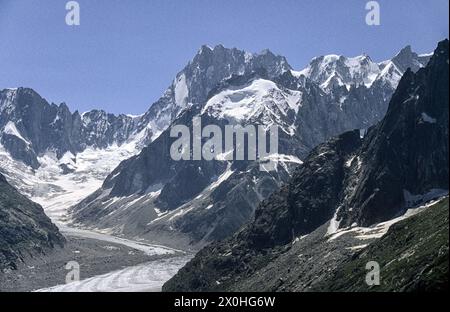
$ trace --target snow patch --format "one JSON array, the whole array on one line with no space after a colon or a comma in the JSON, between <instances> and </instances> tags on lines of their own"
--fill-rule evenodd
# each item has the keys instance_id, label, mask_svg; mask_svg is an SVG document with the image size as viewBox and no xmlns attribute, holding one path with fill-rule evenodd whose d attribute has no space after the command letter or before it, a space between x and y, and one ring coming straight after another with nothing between
<instances>
[{"instance_id":1,"label":"snow patch","mask_svg":"<svg viewBox=\"0 0 450 312\"><path fill-rule=\"evenodd\" d=\"M430 201L424 205L409 209L402 215L396 218L389 220L385 222L379 223L370 227L362 227L354 226L347 228L342 229L329 233L327 231L328 240L331 241L336 239L343 235L351 233L355 234L355 238L362 240L375 239L380 238L385 235L391 226L399 222L417 214L423 211L438 202L440 199ZM330 224L331 227L331 221Z\"/></svg>"},{"instance_id":2,"label":"snow patch","mask_svg":"<svg viewBox=\"0 0 450 312\"><path fill-rule=\"evenodd\" d=\"M175 100L178 107L185 108L187 105L187 100L189 95L189 91L187 86L185 74L181 74L177 79L175 83L175 87L174 89L175 95Z\"/></svg>"},{"instance_id":3,"label":"snow patch","mask_svg":"<svg viewBox=\"0 0 450 312\"><path fill-rule=\"evenodd\" d=\"M14 122L10 121L8 121L3 130L4 133L14 136L26 143L27 146L29 146L32 144L27 140L25 139L17 128Z\"/></svg>"},{"instance_id":4,"label":"snow patch","mask_svg":"<svg viewBox=\"0 0 450 312\"><path fill-rule=\"evenodd\" d=\"M436 119L431 117L427 114L424 112L422 112L421 117L422 115L422 119L424 122L433 124L436 123Z\"/></svg>"},{"instance_id":5,"label":"snow patch","mask_svg":"<svg viewBox=\"0 0 450 312\"><path fill-rule=\"evenodd\" d=\"M289 90L281 91L274 82L263 79L256 79L244 87L238 88L230 88L219 93L212 97L206 104L202 110L202 114L207 113L215 117L225 119L230 119L240 121L245 121L252 117L262 113L269 118L275 120L279 119L279 114L285 115L290 111L297 113L300 106L302 93L298 91Z\"/></svg>"},{"instance_id":6,"label":"snow patch","mask_svg":"<svg viewBox=\"0 0 450 312\"><path fill-rule=\"evenodd\" d=\"M363 245L358 245L345 248L349 250L356 251L362 249L363 249L369 245L367 244L361 244Z\"/></svg>"},{"instance_id":7,"label":"snow patch","mask_svg":"<svg viewBox=\"0 0 450 312\"><path fill-rule=\"evenodd\" d=\"M226 171L221 175L217 178L217 180L212 183L211 184L208 188L209 191L213 190L219 186L224 182L230 178L230 176L235 172L229 168L231 168L231 166L229 164L228 167Z\"/></svg>"},{"instance_id":8,"label":"snow patch","mask_svg":"<svg viewBox=\"0 0 450 312\"><path fill-rule=\"evenodd\" d=\"M432 189L427 192L423 194L419 194L415 195L410 193L409 191L404 189L403 192L405 204L405 208L409 208L420 205L426 202L448 195L449 191L450 190L438 189Z\"/></svg>"},{"instance_id":9,"label":"snow patch","mask_svg":"<svg viewBox=\"0 0 450 312\"><path fill-rule=\"evenodd\" d=\"M340 222L341 221L337 219L338 217L339 209L340 211L341 207L338 207L335 212L332 219L330 221L329 226L328 226L326 235L331 235L337 232L339 228Z\"/></svg>"}]
</instances>

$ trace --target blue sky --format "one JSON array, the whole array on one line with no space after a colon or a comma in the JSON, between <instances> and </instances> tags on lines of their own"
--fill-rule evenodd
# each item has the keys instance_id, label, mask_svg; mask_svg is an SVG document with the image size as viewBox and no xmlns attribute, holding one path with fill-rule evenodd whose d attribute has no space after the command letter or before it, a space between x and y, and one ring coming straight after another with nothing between
<instances>
[{"instance_id":1,"label":"blue sky","mask_svg":"<svg viewBox=\"0 0 450 312\"><path fill-rule=\"evenodd\" d=\"M304 68L312 57L332 53L354 56L365 52L378 61L392 57L403 46L411 44L414 50L420 53L432 51L439 40L448 37L449 0L380 0L381 12L381 26L370 27L365 24L365 5L367 1L357 0L189 0L79 0L81 11L81 26L70 27L65 24L65 0L0 0L0 89L21 86L32 87L50 102L66 102L72 110L77 109L82 112L94 108L100 108L115 113L139 114L144 112L163 92L175 76L195 54L202 44L213 46L220 43L227 47L235 47L252 52L258 52L266 48L285 56L295 69Z\"/></svg>"}]
</instances>

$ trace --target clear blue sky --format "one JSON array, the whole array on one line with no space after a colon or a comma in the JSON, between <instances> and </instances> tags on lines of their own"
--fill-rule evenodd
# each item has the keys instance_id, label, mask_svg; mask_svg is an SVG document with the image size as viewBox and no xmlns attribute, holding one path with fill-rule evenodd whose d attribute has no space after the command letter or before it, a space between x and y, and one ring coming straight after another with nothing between
<instances>
[{"instance_id":1,"label":"clear blue sky","mask_svg":"<svg viewBox=\"0 0 450 312\"><path fill-rule=\"evenodd\" d=\"M449 0L380 0L381 12L381 26L371 28L365 24L365 0L359 0L185 0L79 0L81 8L81 26L71 28L65 24L65 0L0 0L0 88L23 86L32 87L48 100L55 103L66 102L72 110L85 111L96 107L115 113L143 113L162 93L171 82L177 72L183 68L202 44L215 45L221 43L227 47L235 47L252 52L257 52L267 48L278 54L284 55L295 69L302 69L313 56L332 53L354 56L365 52L377 61L389 58L405 45L411 44L414 50L421 53L432 51L439 40L448 37Z\"/></svg>"}]
</instances>

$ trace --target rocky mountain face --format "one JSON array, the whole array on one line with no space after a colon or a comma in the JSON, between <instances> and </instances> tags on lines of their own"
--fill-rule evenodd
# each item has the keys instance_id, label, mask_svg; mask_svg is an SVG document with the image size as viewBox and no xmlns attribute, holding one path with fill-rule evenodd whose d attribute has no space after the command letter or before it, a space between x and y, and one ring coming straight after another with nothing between
<instances>
[{"instance_id":1,"label":"rocky mountain face","mask_svg":"<svg viewBox=\"0 0 450 312\"><path fill-rule=\"evenodd\" d=\"M0 169L21 192L48 207L59 216L68 207L85 197L98 188L106 177L121 161L131 157L156 138L185 110L191 107L201 109L200 104L204 102L209 92L217 83L238 73L247 73L264 66L272 77L291 69L284 57L276 56L269 51L258 54L252 54L234 49L226 49L222 46L211 48L203 46L194 58L177 76L158 101L151 105L148 111L139 116L115 115L99 110L95 110L81 114L70 112L65 104L58 105L50 104L33 90L24 88L0 90Z\"/></svg>"},{"instance_id":2,"label":"rocky mountain face","mask_svg":"<svg viewBox=\"0 0 450 312\"><path fill-rule=\"evenodd\" d=\"M96 110L81 114L77 112L72 113L65 104L58 105L50 104L32 89L20 88L0 91L0 170L17 189L23 194L44 206L49 215L62 215L65 208L75 203L100 186L103 180L120 161L132 156L156 136L156 128L151 129L141 116L133 117L122 115L117 116ZM53 212L48 211L49 206Z\"/></svg>"},{"instance_id":3,"label":"rocky mountain face","mask_svg":"<svg viewBox=\"0 0 450 312\"><path fill-rule=\"evenodd\" d=\"M147 112L140 117L140 123L145 125L154 133L159 134L165 129L184 111L192 107L198 110L205 101L210 91L219 83L233 75L241 75L253 72L261 68L265 68L270 77L275 77L292 69L284 57L275 55L271 52L267 50L259 54L253 54L242 51L235 48L231 50L219 45L213 48L203 45L195 56L176 77L160 99L152 105Z\"/></svg>"},{"instance_id":4,"label":"rocky mountain face","mask_svg":"<svg viewBox=\"0 0 450 312\"><path fill-rule=\"evenodd\" d=\"M376 238L382 237L390 226L412 213L409 209L435 198L448 194L448 112L449 108L448 87L448 39L439 44L427 66L416 73L407 70L390 102L386 116L375 126L368 129L363 137L360 131L350 131L316 147L295 171L290 181L258 206L253 221L228 239L207 246L163 288L167 291L236 290L307 290L326 278L328 272L333 272L341 261L351 261L356 251L367 252L377 250L366 246ZM418 253L425 253L423 266L432 271L434 263L430 251L418 248ZM439 249L448 259L448 234L439 240ZM442 272L442 268L439 263L435 268ZM407 249L414 249L414 245L407 245ZM417 239L408 242L420 244ZM423 206L413 212L428 208ZM437 214L432 213L427 216L431 218ZM303 265L307 269L295 269Z\"/></svg>"},{"instance_id":5,"label":"rocky mountain face","mask_svg":"<svg viewBox=\"0 0 450 312\"><path fill-rule=\"evenodd\" d=\"M104 229L120 235L145 237L159 243L201 246L214 240L224 239L236 231L253 217L257 204L287 181L293 171L315 146L340 133L357 128L366 129L380 120L386 112L389 100L400 78L381 70L382 65L373 62L366 56L346 60L331 67L350 73L346 85L324 86L321 77L333 75L328 68L313 60L308 69L301 72L293 71L284 58L274 55L268 51L253 55L234 49L228 49L218 46L213 49L205 46L177 77L164 96L165 100L152 106L151 110L164 111L174 119L172 125L186 125L192 129L193 117L200 117L203 125L217 125L223 129L227 125L277 125L279 129L279 151L270 159L278 163L274 172L260 171L258 161L234 161L217 158L213 161L174 161L170 155L170 148L175 139L170 137L170 127L137 155L121 163L106 179L102 187L70 210L74 224ZM414 54L408 59L414 67L426 62L427 57ZM399 72L404 73L393 61L389 61L390 66ZM354 141L360 140L357 132ZM370 82L361 83L370 78Z\"/></svg>"},{"instance_id":6,"label":"rocky mountain face","mask_svg":"<svg viewBox=\"0 0 450 312\"><path fill-rule=\"evenodd\" d=\"M0 274L4 273L9 269L15 269L18 262L23 262L27 257L31 257L50 252L52 248L64 245L65 240L56 227L45 214L41 206L31 201L22 195L7 182L4 176L0 174Z\"/></svg>"},{"instance_id":7,"label":"rocky mountain face","mask_svg":"<svg viewBox=\"0 0 450 312\"><path fill-rule=\"evenodd\" d=\"M294 166L302 162L296 157L291 155L290 145L280 146L279 153L274 160L278 163L277 170L270 172L259 172L259 163L247 161L227 161L223 159L187 161L174 161L170 154L170 148L176 139L170 136L170 130L166 130L148 146L144 148L140 154L123 162L109 175L100 189L71 209L73 220L87 226L102 227L113 230L118 229L120 234L144 236L149 239L159 239L158 243L188 245L226 237L231 232L235 231L251 217L257 202L279 187L279 182L287 179ZM230 123L226 120L220 119L189 109L176 118L175 124L186 125L192 130L194 116L201 116L202 123L206 125L216 125L222 128ZM273 82L265 81L275 88L283 95ZM266 90L253 89L257 92L265 92ZM285 104L280 99L280 106Z\"/></svg>"},{"instance_id":8,"label":"rocky mountain face","mask_svg":"<svg viewBox=\"0 0 450 312\"><path fill-rule=\"evenodd\" d=\"M201 250L201 263L194 260L163 287L163 291L239 291L268 292L353 291L440 291L448 288L448 198L412 209L404 216L367 228L355 227L327 237L327 223L321 226L310 234L298 237L291 243L271 249L258 250L249 248L245 245L234 246L216 245L212 252L206 249ZM380 285L367 285L366 276L369 271L365 266L371 261L376 261L380 266Z\"/></svg>"},{"instance_id":9,"label":"rocky mountain face","mask_svg":"<svg viewBox=\"0 0 450 312\"><path fill-rule=\"evenodd\" d=\"M1 143L8 152L15 158L36 169L41 165L37 158L50 151L55 153L58 158L62 158L65 153L69 152L75 155L89 146L101 149L113 144L121 145L130 138L131 134L136 133L141 127L138 119L124 115L117 116L96 110L81 115L77 112L71 113L65 103L58 105L50 104L32 89L20 88L16 89L7 89L0 92L0 117Z\"/></svg>"}]
</instances>

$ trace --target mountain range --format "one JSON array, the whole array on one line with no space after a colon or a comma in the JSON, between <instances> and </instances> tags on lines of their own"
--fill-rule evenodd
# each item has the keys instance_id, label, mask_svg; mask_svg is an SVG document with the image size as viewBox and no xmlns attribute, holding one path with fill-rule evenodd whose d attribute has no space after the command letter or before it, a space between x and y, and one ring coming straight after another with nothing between
<instances>
[{"instance_id":1,"label":"mountain range","mask_svg":"<svg viewBox=\"0 0 450 312\"><path fill-rule=\"evenodd\" d=\"M339 134L352 129L368 129L385 115L389 101L401 77L410 67L413 72L426 65L432 55L418 55L406 47L390 60L379 63L374 62L366 55L351 58L333 55L314 58L304 70L294 71L284 57L275 55L268 50L255 54L219 46L214 47L202 46L196 55L176 77L160 99L140 116L115 115L97 110L84 113L71 112L65 104L50 104L32 89L22 88L0 90L0 169L11 183L21 192L44 207L52 219L128 237L138 237L178 247L197 249L212 241L227 238L252 219L257 205L291 178L294 170L317 145ZM280 128L278 154L270 156L277 164L275 172L260 171L258 162L217 160L211 161L175 161L170 157L169 148L174 139L170 137L170 126L180 124L191 126L194 116L201 116L203 124L213 124L223 128L229 124L252 125L276 125Z\"/></svg>"},{"instance_id":2,"label":"mountain range","mask_svg":"<svg viewBox=\"0 0 450 312\"><path fill-rule=\"evenodd\" d=\"M226 72L222 81L211 88L202 103L190 105L175 118L173 125L180 124L192 127L193 117L201 117L202 124L217 125L223 129L226 125L276 125L280 128L278 154L271 157L278 163L274 172L260 171L257 162L228 161L221 159L210 161L173 161L168 150L175 139L170 137L170 128L165 131L135 156L123 162L108 176L100 189L70 209L72 219L75 224L110 230L115 234L144 237L158 243L188 245L195 249L212 241L226 238L251 219L258 204L290 178L294 170L315 146L336 135L351 129L366 129L380 120L385 114L388 102L401 76L394 76L392 68L399 73L403 73L399 63L426 64L430 56L419 56L406 48L390 61L376 64L367 56L348 59L342 57L329 62L326 66L313 60L308 69L315 66L325 74L335 76L337 72L353 72L353 76L372 78L371 84L360 84L358 80L346 85L325 86L307 71L302 74L291 70L285 60L266 51L262 55L274 61L264 63L258 62L258 67L232 73ZM241 68L253 57L233 57L237 50L227 50L220 46L213 49L204 47L181 74L187 77L188 85L192 85L189 73L193 66L205 73L217 69L216 58L222 59L225 52L227 59L243 61L244 65L230 67ZM387 66L392 69L383 71ZM359 69L360 75L354 72Z\"/></svg>"},{"instance_id":3,"label":"mountain range","mask_svg":"<svg viewBox=\"0 0 450 312\"><path fill-rule=\"evenodd\" d=\"M43 205L52 219L70 222L74 225L102 230L117 235L146 238L155 242L182 247L190 246L195 249L215 240L228 237L253 218L257 205L291 178L294 170L314 147L332 137L351 129L367 129L384 117L390 99L402 75L410 68L415 71L427 64L432 55L417 55L407 46L389 61L374 63L367 55L350 58L333 55L314 58L305 70L294 71L284 57L275 55L268 50L255 54L219 46L214 47L202 46L195 57L176 77L160 99L151 106L147 112L139 116L115 115L98 110L82 113L70 112L66 104L50 104L32 89L22 88L0 91L0 169L12 184L31 199ZM192 126L192 118L200 115L204 124L214 124L223 127L230 124L251 125L276 125L280 128L279 153L270 160L277 162L277 170L272 172L260 172L258 163L222 160L190 162L171 160L169 148L174 139L169 136L169 126L179 124Z\"/></svg>"},{"instance_id":4,"label":"mountain range","mask_svg":"<svg viewBox=\"0 0 450 312\"><path fill-rule=\"evenodd\" d=\"M203 249L163 287L165 291L341 291L401 290L415 291L448 289L448 175L449 57L448 40L440 42L427 66L414 73L411 68L406 70L390 102L385 117L378 123L368 129L363 137L358 129L346 132L316 147L294 172L289 182L271 195L258 206L253 220L228 239L213 243ZM366 283L367 264L375 260L380 267L381 287L377 288Z\"/></svg>"}]
</instances>

